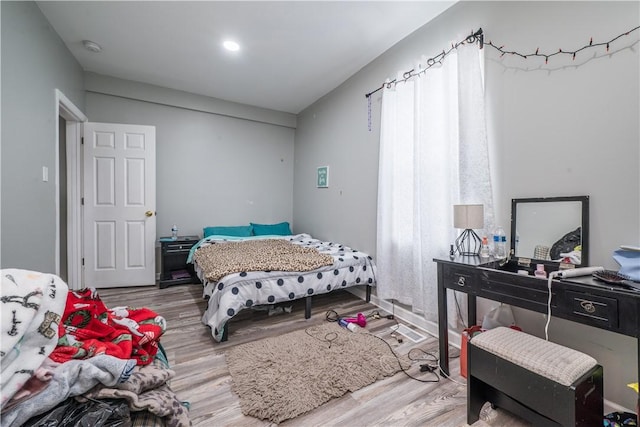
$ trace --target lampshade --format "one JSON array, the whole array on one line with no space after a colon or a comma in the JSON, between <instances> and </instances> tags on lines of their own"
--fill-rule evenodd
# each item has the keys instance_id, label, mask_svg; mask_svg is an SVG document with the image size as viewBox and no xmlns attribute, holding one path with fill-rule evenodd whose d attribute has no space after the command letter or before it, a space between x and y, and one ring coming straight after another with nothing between
<instances>
[{"instance_id":1,"label":"lampshade","mask_svg":"<svg viewBox=\"0 0 640 427\"><path fill-rule=\"evenodd\" d=\"M484 213L482 204L471 204L469 205L454 205L454 227L460 229L484 229Z\"/></svg>"}]
</instances>

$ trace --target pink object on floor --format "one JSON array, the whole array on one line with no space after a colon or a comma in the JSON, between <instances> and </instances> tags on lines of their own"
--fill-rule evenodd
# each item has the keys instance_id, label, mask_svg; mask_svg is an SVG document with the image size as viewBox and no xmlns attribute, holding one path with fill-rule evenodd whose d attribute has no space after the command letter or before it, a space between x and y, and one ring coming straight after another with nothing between
<instances>
[{"instance_id":1,"label":"pink object on floor","mask_svg":"<svg viewBox=\"0 0 640 427\"><path fill-rule=\"evenodd\" d=\"M349 323L354 323L363 328L366 326L366 318L362 313L358 313L356 317L348 318L344 318L345 321Z\"/></svg>"}]
</instances>

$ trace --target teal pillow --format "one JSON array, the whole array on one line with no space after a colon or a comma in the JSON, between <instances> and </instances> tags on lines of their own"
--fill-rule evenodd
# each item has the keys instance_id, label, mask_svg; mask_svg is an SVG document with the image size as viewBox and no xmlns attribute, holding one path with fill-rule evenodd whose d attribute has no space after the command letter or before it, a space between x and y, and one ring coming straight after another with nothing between
<instances>
[{"instance_id":1,"label":"teal pillow","mask_svg":"<svg viewBox=\"0 0 640 427\"><path fill-rule=\"evenodd\" d=\"M291 235L292 233L288 222L283 222L275 224L263 224L249 223L253 228L254 235L258 236L267 235Z\"/></svg>"},{"instance_id":2,"label":"teal pillow","mask_svg":"<svg viewBox=\"0 0 640 427\"><path fill-rule=\"evenodd\" d=\"M203 228L203 234L205 238L212 235L220 235L240 237L248 237L253 235L253 228L250 224L249 226L223 226L207 227Z\"/></svg>"}]
</instances>

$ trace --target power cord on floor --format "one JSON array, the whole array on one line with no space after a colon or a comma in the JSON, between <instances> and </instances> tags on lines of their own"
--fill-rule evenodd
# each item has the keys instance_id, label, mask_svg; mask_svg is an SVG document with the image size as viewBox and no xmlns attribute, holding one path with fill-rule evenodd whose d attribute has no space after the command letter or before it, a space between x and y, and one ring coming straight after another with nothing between
<instances>
[{"instance_id":1,"label":"power cord on floor","mask_svg":"<svg viewBox=\"0 0 640 427\"><path fill-rule=\"evenodd\" d=\"M399 357L389 343L385 340L373 334L367 332L366 334L370 335L381 341L386 344L390 351L397 361L401 371L407 376L412 379L419 382L426 383L436 383L440 381L439 377L436 370L427 365L423 365L428 367L423 370L421 365L421 372L427 372L431 374L436 378L432 379L423 379L415 377L407 372L407 370L403 367Z\"/></svg>"},{"instance_id":2,"label":"power cord on floor","mask_svg":"<svg viewBox=\"0 0 640 427\"><path fill-rule=\"evenodd\" d=\"M418 378L408 373L406 369L403 367L399 357L391 345L384 339L368 332L363 332L372 336L381 341L388 347L391 353L396 360L401 371L408 377L416 381L424 383L435 383L440 381L439 373L443 377L459 385L466 387L466 383L459 382L450 376L444 373L436 355L419 348L411 348L407 354L407 358L412 362L421 361L428 361L420 365L420 372L432 374L434 378L430 379L426 379ZM395 338L398 343L403 343L402 338L397 336L396 332L400 326L394 314L382 316L378 310L374 310L364 316L367 318L379 319L385 317L386 319L395 321L391 336ZM310 334L307 327L305 331L308 335L324 342L328 342L330 348L333 341L337 339L337 333L328 333L321 339ZM334 310L328 310L325 315L326 320L332 322L336 322L340 319L340 315ZM415 352L420 352L420 355L416 356ZM458 355L453 357L459 357L459 353Z\"/></svg>"},{"instance_id":3,"label":"power cord on floor","mask_svg":"<svg viewBox=\"0 0 640 427\"><path fill-rule=\"evenodd\" d=\"M396 340L399 344L403 343L403 338L397 332L400 327L400 325L394 315L387 315L386 318L395 322L395 325L391 327L392 331L391 335L390 336Z\"/></svg>"},{"instance_id":4,"label":"power cord on floor","mask_svg":"<svg viewBox=\"0 0 640 427\"><path fill-rule=\"evenodd\" d=\"M466 387L467 385L467 384L456 380L452 377L444 372L441 366L439 364L440 371L440 375L444 377L450 381L462 386Z\"/></svg>"},{"instance_id":5,"label":"power cord on floor","mask_svg":"<svg viewBox=\"0 0 640 427\"><path fill-rule=\"evenodd\" d=\"M325 320L331 322L337 322L340 318L340 317L336 311L334 310L328 310L325 315Z\"/></svg>"},{"instance_id":6,"label":"power cord on floor","mask_svg":"<svg viewBox=\"0 0 640 427\"><path fill-rule=\"evenodd\" d=\"M399 343L403 343L403 338L395 334L400 325L395 318L393 314L382 316L378 310L374 310L364 316L368 319L378 319L385 318L389 320L394 320L396 324L391 336ZM334 309L326 311L325 318L327 321L334 322L339 321L341 317Z\"/></svg>"},{"instance_id":7,"label":"power cord on floor","mask_svg":"<svg viewBox=\"0 0 640 427\"><path fill-rule=\"evenodd\" d=\"M311 337L318 340L322 342L326 342L329 344L327 348L331 348L333 341L337 340L339 335L335 332L330 332L326 334L323 338L318 338L318 337L311 334L309 330L310 328L305 328L305 333Z\"/></svg>"},{"instance_id":8,"label":"power cord on floor","mask_svg":"<svg viewBox=\"0 0 640 427\"><path fill-rule=\"evenodd\" d=\"M409 350L407 354L408 359L412 361L421 361L425 360L431 362L434 368L438 368L438 357L434 354L420 348L415 347ZM415 353L420 353L417 357Z\"/></svg>"},{"instance_id":9,"label":"power cord on floor","mask_svg":"<svg viewBox=\"0 0 640 427\"><path fill-rule=\"evenodd\" d=\"M373 310L364 316L368 319L380 319L381 317L381 316L378 310Z\"/></svg>"},{"instance_id":10,"label":"power cord on floor","mask_svg":"<svg viewBox=\"0 0 640 427\"><path fill-rule=\"evenodd\" d=\"M411 348L407 354L408 359L414 362L423 361L428 362L420 365L420 372L436 372L439 368L439 362L438 357L434 354L420 348ZM414 354L419 352L419 356Z\"/></svg>"}]
</instances>

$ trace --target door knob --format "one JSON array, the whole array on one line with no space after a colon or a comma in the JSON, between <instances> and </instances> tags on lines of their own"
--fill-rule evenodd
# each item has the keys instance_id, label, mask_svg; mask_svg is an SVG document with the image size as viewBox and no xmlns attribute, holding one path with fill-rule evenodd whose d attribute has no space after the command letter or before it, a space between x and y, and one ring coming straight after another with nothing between
<instances>
[{"instance_id":1,"label":"door knob","mask_svg":"<svg viewBox=\"0 0 640 427\"><path fill-rule=\"evenodd\" d=\"M146 217L150 217L153 216L153 212L151 211L146 211L145 214Z\"/></svg>"}]
</instances>

